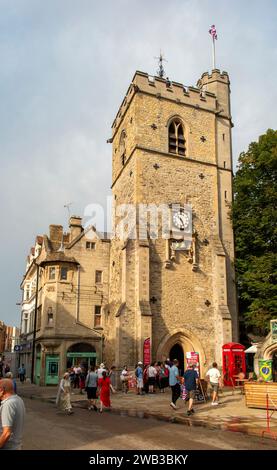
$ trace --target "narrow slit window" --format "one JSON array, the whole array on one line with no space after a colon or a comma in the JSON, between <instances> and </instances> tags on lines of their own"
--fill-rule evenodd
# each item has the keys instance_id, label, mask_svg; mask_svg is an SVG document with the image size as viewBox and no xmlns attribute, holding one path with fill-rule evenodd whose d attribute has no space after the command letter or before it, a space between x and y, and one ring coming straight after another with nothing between
<instances>
[{"instance_id":1,"label":"narrow slit window","mask_svg":"<svg viewBox=\"0 0 277 470\"><path fill-rule=\"evenodd\" d=\"M120 139L119 145L120 151L121 162L122 166L124 166L126 161L126 133L124 129L121 134Z\"/></svg>"},{"instance_id":2,"label":"narrow slit window","mask_svg":"<svg viewBox=\"0 0 277 470\"><path fill-rule=\"evenodd\" d=\"M102 271L96 270L95 275L95 283L102 283Z\"/></svg>"},{"instance_id":3,"label":"narrow slit window","mask_svg":"<svg viewBox=\"0 0 277 470\"><path fill-rule=\"evenodd\" d=\"M169 128L169 153L185 156L186 149L185 145L186 143L184 135L184 131L183 126L180 120L173 120L170 125Z\"/></svg>"},{"instance_id":4,"label":"narrow slit window","mask_svg":"<svg viewBox=\"0 0 277 470\"><path fill-rule=\"evenodd\" d=\"M95 312L94 319L94 324L95 328L97 326L101 326L101 306L97 305L95 305L95 310L94 314Z\"/></svg>"}]
</instances>

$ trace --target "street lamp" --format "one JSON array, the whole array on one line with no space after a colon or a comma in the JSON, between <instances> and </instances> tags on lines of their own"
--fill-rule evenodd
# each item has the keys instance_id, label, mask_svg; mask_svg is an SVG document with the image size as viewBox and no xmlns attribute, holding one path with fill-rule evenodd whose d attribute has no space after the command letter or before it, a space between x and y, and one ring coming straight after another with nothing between
<instances>
[{"instance_id":1,"label":"street lamp","mask_svg":"<svg viewBox=\"0 0 277 470\"><path fill-rule=\"evenodd\" d=\"M34 260L34 264L35 264L37 269L36 272L36 287L35 306L34 325L33 332L32 351L32 355L31 374L31 382L33 383L35 382L34 377L35 354L35 345L36 335L37 315L38 295L39 272L39 266Z\"/></svg>"}]
</instances>

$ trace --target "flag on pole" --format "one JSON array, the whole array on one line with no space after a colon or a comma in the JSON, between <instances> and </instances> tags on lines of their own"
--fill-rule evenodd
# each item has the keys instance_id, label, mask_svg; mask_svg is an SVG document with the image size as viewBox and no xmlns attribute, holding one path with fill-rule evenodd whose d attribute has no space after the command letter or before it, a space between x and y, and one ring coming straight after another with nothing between
<instances>
[{"instance_id":1,"label":"flag on pole","mask_svg":"<svg viewBox=\"0 0 277 470\"><path fill-rule=\"evenodd\" d=\"M217 40L217 33L215 25L212 25L209 31L210 35L211 33L212 38Z\"/></svg>"}]
</instances>

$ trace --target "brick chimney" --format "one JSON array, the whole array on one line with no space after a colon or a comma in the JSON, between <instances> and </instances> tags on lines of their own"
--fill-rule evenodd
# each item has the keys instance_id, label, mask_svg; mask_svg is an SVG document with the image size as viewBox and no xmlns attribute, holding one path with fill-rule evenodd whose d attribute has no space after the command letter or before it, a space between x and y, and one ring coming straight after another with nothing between
<instances>
[{"instance_id":1,"label":"brick chimney","mask_svg":"<svg viewBox=\"0 0 277 470\"><path fill-rule=\"evenodd\" d=\"M83 230L82 223L82 218L78 216L71 216L69 220L70 236L70 242L74 240L76 238L81 234Z\"/></svg>"},{"instance_id":2,"label":"brick chimney","mask_svg":"<svg viewBox=\"0 0 277 470\"><path fill-rule=\"evenodd\" d=\"M63 238L63 226L61 225L55 225L53 224L49 226L49 237L51 242L61 243Z\"/></svg>"}]
</instances>

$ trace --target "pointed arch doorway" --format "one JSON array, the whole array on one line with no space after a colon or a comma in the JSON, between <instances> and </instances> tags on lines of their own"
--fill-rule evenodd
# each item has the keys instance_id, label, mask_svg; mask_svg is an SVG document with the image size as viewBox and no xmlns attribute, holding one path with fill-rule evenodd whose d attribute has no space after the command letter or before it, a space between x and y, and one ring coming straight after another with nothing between
<instances>
[{"instance_id":1,"label":"pointed arch doorway","mask_svg":"<svg viewBox=\"0 0 277 470\"><path fill-rule=\"evenodd\" d=\"M185 374L184 373L184 351L182 346L178 343L175 343L170 350L169 357L172 362L175 358L176 359L179 361L179 367L178 365L181 375Z\"/></svg>"}]
</instances>

